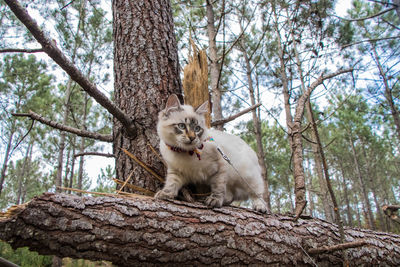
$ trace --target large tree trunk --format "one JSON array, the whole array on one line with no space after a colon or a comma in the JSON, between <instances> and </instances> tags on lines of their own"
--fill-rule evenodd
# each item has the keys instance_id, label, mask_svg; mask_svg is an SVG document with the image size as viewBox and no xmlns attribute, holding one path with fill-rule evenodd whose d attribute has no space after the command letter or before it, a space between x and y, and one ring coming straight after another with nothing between
<instances>
[{"instance_id":1,"label":"large tree trunk","mask_svg":"<svg viewBox=\"0 0 400 267\"><path fill-rule=\"evenodd\" d=\"M159 141L156 130L157 113L163 108L168 97L171 93L181 94L182 88L179 73L179 67L176 42L174 34L172 14L169 0L139 1L130 1L114 0L113 4L114 30L114 45L115 103L126 113L134 119L137 129L136 137L131 135L116 118L114 121L113 133L114 139L114 153L116 157L116 174L120 179L125 180L131 175L131 183L156 192L162 185L130 159L120 148L124 148L136 156L154 170L163 171L163 166L158 157L149 148L149 144L157 149Z\"/></svg>"},{"instance_id":2,"label":"large tree trunk","mask_svg":"<svg viewBox=\"0 0 400 267\"><path fill-rule=\"evenodd\" d=\"M46 193L0 218L0 238L7 241L15 248L24 246L43 254L54 254L61 257L65 256L95 260L107 260L121 266L166 265L204 265L208 264L219 265L235 264L240 265L256 264L261 265L269 264L295 266L315 265L322 266L340 266L342 262L340 250L314 254L311 249L338 244L337 226L318 219L300 219L295 223L292 217L280 215L263 215L249 210L232 207L210 209L200 204L193 204L176 201L155 201L151 198L140 196L129 198L97 197L81 197L70 195ZM351 248L346 251L353 266L367 265L383 265L400 266L400 235L347 228L345 232L347 242L364 241L364 246Z\"/></svg>"}]
</instances>

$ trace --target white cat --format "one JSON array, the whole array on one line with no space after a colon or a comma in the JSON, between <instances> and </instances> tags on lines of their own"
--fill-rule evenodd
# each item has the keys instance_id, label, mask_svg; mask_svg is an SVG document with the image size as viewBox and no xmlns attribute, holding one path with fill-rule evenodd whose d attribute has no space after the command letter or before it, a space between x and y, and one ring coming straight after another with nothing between
<instances>
[{"instance_id":1,"label":"white cat","mask_svg":"<svg viewBox=\"0 0 400 267\"><path fill-rule=\"evenodd\" d=\"M167 101L166 107L159 114L157 129L160 140L160 151L168 167L165 185L162 190L158 191L155 196L156 199L172 199L176 197L181 187L189 183L207 183L211 188L211 194L205 199L205 204L212 207L219 207L223 205L228 205L233 201L242 201L250 198L253 203L253 208L258 211L266 212L267 208L262 198L264 191L264 182L261 175L261 171L256 154L243 140L236 136L212 129L206 129L204 115L208 110L208 101L203 104L195 111L192 106L180 104L177 95L171 95ZM222 157L217 148L230 158L233 167Z\"/></svg>"}]
</instances>

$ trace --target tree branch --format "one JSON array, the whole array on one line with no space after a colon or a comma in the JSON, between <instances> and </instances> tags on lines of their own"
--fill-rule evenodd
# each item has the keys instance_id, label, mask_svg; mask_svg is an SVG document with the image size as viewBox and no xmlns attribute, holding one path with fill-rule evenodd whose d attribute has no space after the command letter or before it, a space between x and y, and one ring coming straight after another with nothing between
<instances>
[{"instance_id":1,"label":"tree branch","mask_svg":"<svg viewBox=\"0 0 400 267\"><path fill-rule=\"evenodd\" d=\"M339 250L342 250L350 248L355 248L367 245L368 243L362 240L361 242L360 240L358 241L350 242L346 243L329 246L325 246L318 248L313 248L308 251L308 253L313 254L318 254L322 253L331 252Z\"/></svg>"},{"instance_id":2,"label":"tree branch","mask_svg":"<svg viewBox=\"0 0 400 267\"><path fill-rule=\"evenodd\" d=\"M382 15L386 13L396 9L396 7L392 7L392 8L387 9L380 12L366 17L360 18L351 19L339 17L340 16L334 16L342 20L348 21L351 22L355 22L365 20L371 19Z\"/></svg>"},{"instance_id":3,"label":"tree branch","mask_svg":"<svg viewBox=\"0 0 400 267\"><path fill-rule=\"evenodd\" d=\"M14 207L0 215L0 238L11 244L13 248L28 246L32 250L44 254L51 254L61 257L83 258L93 260L108 260L119 266L180 265L264 265L305 266L314 263L320 266L335 266L342 265L342 254L338 251L332 250L312 256L305 251L324 247L333 247L339 243L337 226L318 219L301 218L295 223L292 217L281 215L264 215L244 208L226 207L210 209L201 204L176 201L156 201L150 197L130 194L130 197L82 197L71 195L47 193L25 204ZM400 236L368 230L346 228L346 243L361 239L366 244L361 248L353 247L346 252L353 266L376 265L400 266Z\"/></svg>"},{"instance_id":4,"label":"tree branch","mask_svg":"<svg viewBox=\"0 0 400 267\"><path fill-rule=\"evenodd\" d=\"M25 9L21 6L19 2L15 0L4 0L18 19L23 23L33 36L42 46L43 51L51 58L77 83L92 97L118 120L122 123L128 132L132 137L136 137L136 128L132 119L118 107L100 91L99 91L95 85L80 72L77 68L61 51L56 45L54 41L47 37L37 24L35 20L32 19Z\"/></svg>"},{"instance_id":5,"label":"tree branch","mask_svg":"<svg viewBox=\"0 0 400 267\"><path fill-rule=\"evenodd\" d=\"M261 106L261 102L243 110L236 114L224 119L218 120L211 122L211 126L213 127L219 125L224 124L233 120L234 120L239 117L249 112L254 109L259 108L257 107Z\"/></svg>"},{"instance_id":6,"label":"tree branch","mask_svg":"<svg viewBox=\"0 0 400 267\"><path fill-rule=\"evenodd\" d=\"M84 153L80 153L74 154L75 159L77 157L92 155L91 156L111 157L109 158L115 157L115 155L113 154L108 153L94 152L82 152Z\"/></svg>"},{"instance_id":7,"label":"tree branch","mask_svg":"<svg viewBox=\"0 0 400 267\"><path fill-rule=\"evenodd\" d=\"M351 46L366 42L375 42L384 40L399 39L400 39L400 36L392 36L394 37L389 37L373 39L370 39L358 41L350 44L344 45L340 48L343 49L344 49Z\"/></svg>"},{"instance_id":8,"label":"tree branch","mask_svg":"<svg viewBox=\"0 0 400 267\"><path fill-rule=\"evenodd\" d=\"M303 116L304 112L305 103L310 96L313 91L326 80L330 79L345 73L351 72L355 69L353 68L349 68L345 69L339 70L338 71L326 75L322 75L317 78L307 89L300 97L297 104L296 109L295 116L294 120L297 121L301 121L301 120Z\"/></svg>"},{"instance_id":9,"label":"tree branch","mask_svg":"<svg viewBox=\"0 0 400 267\"><path fill-rule=\"evenodd\" d=\"M36 49L26 49L10 48L6 48L4 49L0 49L0 53L33 53L44 52L44 50L40 48Z\"/></svg>"},{"instance_id":10,"label":"tree branch","mask_svg":"<svg viewBox=\"0 0 400 267\"><path fill-rule=\"evenodd\" d=\"M106 135L92 132L67 126L57 122L55 122L36 113L32 111L29 111L29 113L14 113L11 115L18 117L28 117L34 120L36 120L51 127L64 131L75 134L82 137L85 137L102 141L107 142L113 142L113 136L111 135Z\"/></svg>"}]
</instances>

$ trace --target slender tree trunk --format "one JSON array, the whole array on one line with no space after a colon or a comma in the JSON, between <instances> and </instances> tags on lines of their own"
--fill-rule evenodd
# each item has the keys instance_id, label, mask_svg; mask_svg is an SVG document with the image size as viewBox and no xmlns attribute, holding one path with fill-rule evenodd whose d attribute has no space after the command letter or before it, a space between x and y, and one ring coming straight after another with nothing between
<instances>
[{"instance_id":1,"label":"slender tree trunk","mask_svg":"<svg viewBox=\"0 0 400 267\"><path fill-rule=\"evenodd\" d=\"M326 182L324 178L324 173L322 167L321 153L322 149L316 140L319 139L319 135L317 126L312 112L312 108L310 98L308 98L305 105L307 120L309 121L311 129L311 141L312 139L311 146L313 151L316 171L318 178L320 190L321 190L319 195L322 196L321 203L322 201L323 205L326 221L333 222L333 214L332 199L330 198ZM294 31L291 31L292 42L295 55L296 62L299 75L301 88L303 93L305 93L307 89L305 84L303 70L299 54L297 47L297 41L294 35ZM291 20L289 20L289 27L293 28Z\"/></svg>"},{"instance_id":2,"label":"slender tree trunk","mask_svg":"<svg viewBox=\"0 0 400 267\"><path fill-rule=\"evenodd\" d=\"M61 190L57 188L62 185L62 177L63 167L64 153L66 138L66 132L62 131L60 133L60 141L58 159L57 173L56 184L56 192ZM84 8L87 0L82 0L79 12L79 19L75 35L72 53L71 60L74 65L76 57L78 46L78 41L79 35L81 28L81 24L84 18ZM69 78L67 83L63 107L63 117L62 124L66 126L68 121L69 111L70 98L72 91L72 78Z\"/></svg>"},{"instance_id":3,"label":"slender tree trunk","mask_svg":"<svg viewBox=\"0 0 400 267\"><path fill-rule=\"evenodd\" d=\"M315 207L313 198L313 194L310 189L307 191L308 195L309 203L308 207L309 209L309 213L311 217L314 217L314 213ZM308 180L307 188L313 188L313 182L312 180L313 176L311 172L312 171L309 171L307 172ZM310 170L310 167L309 158L307 158L307 163L309 170Z\"/></svg>"},{"instance_id":4,"label":"slender tree trunk","mask_svg":"<svg viewBox=\"0 0 400 267\"><path fill-rule=\"evenodd\" d=\"M361 172L360 166L354 145L354 142L352 136L350 132L348 132L350 145L352 151L355 168L357 176L360 186L362 194L364 206L365 206L366 218L368 224L371 229L376 229L374 218L372 212L371 206L368 198L368 194L364 180L364 179Z\"/></svg>"},{"instance_id":5,"label":"slender tree trunk","mask_svg":"<svg viewBox=\"0 0 400 267\"><path fill-rule=\"evenodd\" d=\"M356 206L356 210L355 208L356 212L357 224L360 229L362 227L361 218L360 208L358 204L359 203L358 199L357 194L354 194L354 200L357 205Z\"/></svg>"},{"instance_id":6,"label":"slender tree trunk","mask_svg":"<svg viewBox=\"0 0 400 267\"><path fill-rule=\"evenodd\" d=\"M278 20L274 3L272 3L274 17L275 19L275 28L278 44L278 53L280 61L280 71L283 90L285 112L286 116L286 120L289 136L289 142L291 147L293 163L293 170L295 186L295 213L299 214L306 204L305 191L305 184L303 164L303 148L301 130L301 122L303 114L302 110L296 111L297 117L294 119L291 113L290 95L289 92L288 79L286 75L286 66L284 58L284 52L282 46L282 42L278 25Z\"/></svg>"},{"instance_id":7,"label":"slender tree trunk","mask_svg":"<svg viewBox=\"0 0 400 267\"><path fill-rule=\"evenodd\" d=\"M351 212L348 190L346 181L345 176L345 174L342 161L339 161L339 164L342 177L342 182L344 199L346 204L347 223L348 223L349 226L353 226L353 220Z\"/></svg>"},{"instance_id":8,"label":"slender tree trunk","mask_svg":"<svg viewBox=\"0 0 400 267\"><path fill-rule=\"evenodd\" d=\"M219 78L220 72L220 67L218 63L217 47L216 42L216 36L217 34L215 26L215 17L214 10L212 4L210 0L206 0L206 5L207 27L207 32L209 43L209 48L210 70L210 83L212 95L212 111L214 120L219 120L223 118L222 114L221 99L221 92L218 85ZM220 130L224 129L222 124L215 127Z\"/></svg>"},{"instance_id":9,"label":"slender tree trunk","mask_svg":"<svg viewBox=\"0 0 400 267\"><path fill-rule=\"evenodd\" d=\"M24 203L26 202L26 198L27 192L29 185L28 183L24 182L22 186L22 190L21 199L20 203ZM30 169L32 162L32 156L34 144L32 142L31 147L28 156L27 164L26 169L26 170L30 170ZM24 180L27 181L27 179ZM30 174L25 174L28 175Z\"/></svg>"},{"instance_id":10,"label":"slender tree trunk","mask_svg":"<svg viewBox=\"0 0 400 267\"><path fill-rule=\"evenodd\" d=\"M13 138L15 131L15 126L14 118L13 120L9 137L7 142L6 151L4 155L3 165L2 166L0 180L0 197L3 189L3 186L6 175L8 164L8 162L10 158L11 149Z\"/></svg>"},{"instance_id":11,"label":"slender tree trunk","mask_svg":"<svg viewBox=\"0 0 400 267\"><path fill-rule=\"evenodd\" d=\"M385 91L384 95L389 106L393 119L395 125L395 129L399 143L400 143L400 113L398 109L396 107L393 99L392 90L389 85L387 76L380 62L380 59L377 53L375 45L371 43L373 55L376 63L379 70L380 76L382 77Z\"/></svg>"},{"instance_id":12,"label":"slender tree trunk","mask_svg":"<svg viewBox=\"0 0 400 267\"><path fill-rule=\"evenodd\" d=\"M72 159L71 165L71 169L69 181L68 187L71 188L73 187L74 174L75 170L75 162L76 158L74 156ZM72 148L72 154L75 155L76 150L75 145L76 141L76 137L74 135L73 139ZM70 194L71 192L69 189L68 193Z\"/></svg>"},{"instance_id":13,"label":"slender tree trunk","mask_svg":"<svg viewBox=\"0 0 400 267\"><path fill-rule=\"evenodd\" d=\"M182 87L179 75L180 71L171 7L169 0L138 1L113 0L114 78L115 102L123 111L134 119L137 129L137 135L133 136L129 134L118 120L114 119L113 133L114 139L113 149L116 156L116 174L119 179L125 180L131 177L130 182L136 185L155 192L161 187L161 183L134 162L120 149L123 148L129 151L154 170L159 172L163 177L163 164L148 146L150 145L157 149L160 145L156 130L157 113L164 108L168 96L173 93L181 95Z\"/></svg>"},{"instance_id":14,"label":"slender tree trunk","mask_svg":"<svg viewBox=\"0 0 400 267\"><path fill-rule=\"evenodd\" d=\"M63 186L65 186L66 187L68 183L68 179L70 171L70 168L69 168L71 156L73 157L73 155L71 155L71 149L73 148L69 147L68 150L68 151L66 155L66 161L65 165Z\"/></svg>"},{"instance_id":15,"label":"slender tree trunk","mask_svg":"<svg viewBox=\"0 0 400 267\"><path fill-rule=\"evenodd\" d=\"M79 160L78 175L78 183L77 187L78 189L82 189L83 185L83 176L84 160L84 156L81 156ZM88 94L86 93L84 93L84 103L83 112L82 125L82 129L87 130L86 124L87 116L87 112ZM79 153L83 153L85 150L85 138L82 137L81 140L80 146ZM78 193L79 196L82 193Z\"/></svg>"},{"instance_id":16,"label":"slender tree trunk","mask_svg":"<svg viewBox=\"0 0 400 267\"><path fill-rule=\"evenodd\" d=\"M262 142L262 138L261 123L257 115L256 109L252 109L252 115L254 127L254 132L256 140L258 161L262 171L262 176L265 183L265 187L264 200L266 201L268 210L269 212L271 209L270 196L268 179L268 175L267 168L265 160L265 154ZM255 97L255 91L253 86L252 73L252 69L250 64L250 60L246 51L244 48L243 42L241 48L244 59L245 60L246 70L250 100L252 106L256 104Z\"/></svg>"},{"instance_id":17,"label":"slender tree trunk","mask_svg":"<svg viewBox=\"0 0 400 267\"><path fill-rule=\"evenodd\" d=\"M28 144L25 155L23 161L22 167L18 173L17 182L18 180L18 187L16 199L16 203L17 205L21 203L21 199L23 192L24 181L27 174L27 168L29 163L28 161L30 160L29 155L30 155L30 151L32 148L32 144L31 140Z\"/></svg>"}]
</instances>

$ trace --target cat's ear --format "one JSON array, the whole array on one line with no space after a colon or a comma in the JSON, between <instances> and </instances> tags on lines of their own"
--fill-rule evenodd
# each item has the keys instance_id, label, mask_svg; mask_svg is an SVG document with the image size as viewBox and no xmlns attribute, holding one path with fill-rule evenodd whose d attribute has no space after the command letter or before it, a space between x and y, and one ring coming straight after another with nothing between
<instances>
[{"instance_id":1,"label":"cat's ear","mask_svg":"<svg viewBox=\"0 0 400 267\"><path fill-rule=\"evenodd\" d=\"M207 113L208 111L209 113L209 104L208 104L209 102L207 101L205 102L196 109L196 113L201 114L199 115L203 115Z\"/></svg>"},{"instance_id":2,"label":"cat's ear","mask_svg":"<svg viewBox=\"0 0 400 267\"><path fill-rule=\"evenodd\" d=\"M179 109L180 107L180 103L178 98L177 95L173 94L171 95L170 95L167 101L165 109L166 111L167 112L172 109L175 108Z\"/></svg>"}]
</instances>

